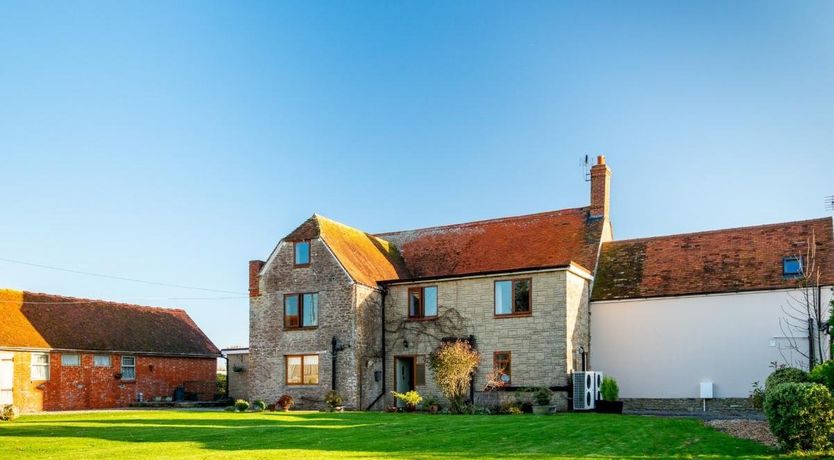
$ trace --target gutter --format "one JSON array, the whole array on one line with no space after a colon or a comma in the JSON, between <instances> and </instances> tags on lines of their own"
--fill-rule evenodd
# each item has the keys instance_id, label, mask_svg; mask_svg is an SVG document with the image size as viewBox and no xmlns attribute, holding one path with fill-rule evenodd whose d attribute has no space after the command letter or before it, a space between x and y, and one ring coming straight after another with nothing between
<instances>
[{"instance_id":1,"label":"gutter","mask_svg":"<svg viewBox=\"0 0 834 460\"><path fill-rule=\"evenodd\" d=\"M386 394L386 364L387 360L386 355L385 313L385 302L388 291L383 285L381 292L381 318L382 330L381 335L382 373L382 385L381 392L378 397L374 399L374 401L369 404L365 410L368 411Z\"/></svg>"},{"instance_id":2,"label":"gutter","mask_svg":"<svg viewBox=\"0 0 834 460\"><path fill-rule=\"evenodd\" d=\"M222 353L212 354L175 353L158 352L138 351L113 350L105 349L105 350L65 348L50 348L28 347L6 346L0 345L0 350L27 352L69 352L95 354L107 354L134 355L148 356L171 357L194 358L222 358Z\"/></svg>"}]
</instances>

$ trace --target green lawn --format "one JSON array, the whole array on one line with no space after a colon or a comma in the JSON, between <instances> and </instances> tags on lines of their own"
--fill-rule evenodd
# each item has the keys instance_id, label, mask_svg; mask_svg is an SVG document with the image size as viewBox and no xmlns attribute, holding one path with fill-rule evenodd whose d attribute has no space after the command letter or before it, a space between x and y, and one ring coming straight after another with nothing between
<instances>
[{"instance_id":1,"label":"green lawn","mask_svg":"<svg viewBox=\"0 0 834 460\"><path fill-rule=\"evenodd\" d=\"M707 427L697 420L650 417L568 413L550 416L469 416L369 413L323 413L309 412L240 414L223 412L170 411L148 410L54 415L25 416L12 423L0 423L0 459L49 458L152 458L163 457L208 458L331 458L493 458L507 456L518 458L568 458L586 456L626 458L707 458L730 457L764 458L774 454L768 448L751 441L736 439Z\"/></svg>"}]
</instances>

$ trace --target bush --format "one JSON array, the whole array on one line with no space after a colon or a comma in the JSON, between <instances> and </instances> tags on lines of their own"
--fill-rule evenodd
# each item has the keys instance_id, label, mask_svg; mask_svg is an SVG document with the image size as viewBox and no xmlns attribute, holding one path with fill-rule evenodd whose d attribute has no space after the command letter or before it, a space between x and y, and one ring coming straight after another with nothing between
<instances>
[{"instance_id":1,"label":"bush","mask_svg":"<svg viewBox=\"0 0 834 460\"><path fill-rule=\"evenodd\" d=\"M757 410L762 410L764 406L765 394L765 390L760 386L758 381L754 381L752 385L752 389L750 393L749 398L751 402L752 407Z\"/></svg>"},{"instance_id":2,"label":"bush","mask_svg":"<svg viewBox=\"0 0 834 460\"><path fill-rule=\"evenodd\" d=\"M810 381L824 385L834 394L834 360L829 360L814 367L809 376Z\"/></svg>"},{"instance_id":3,"label":"bush","mask_svg":"<svg viewBox=\"0 0 834 460\"><path fill-rule=\"evenodd\" d=\"M423 399L416 390L412 390L403 394L391 391L395 398L401 401L406 404L406 408L410 411L414 411L418 405Z\"/></svg>"},{"instance_id":4,"label":"bush","mask_svg":"<svg viewBox=\"0 0 834 460\"><path fill-rule=\"evenodd\" d=\"M549 388L545 387L540 387L535 391L534 395L534 399L537 405L541 406L550 405L551 400L553 393Z\"/></svg>"},{"instance_id":5,"label":"bush","mask_svg":"<svg viewBox=\"0 0 834 460\"><path fill-rule=\"evenodd\" d=\"M523 413L522 409L515 405L509 405L504 411L504 413L511 415L519 415L523 414Z\"/></svg>"},{"instance_id":6,"label":"bush","mask_svg":"<svg viewBox=\"0 0 834 460\"><path fill-rule=\"evenodd\" d=\"M12 421L16 419L19 415L19 410L16 406L12 405L6 405L0 408L0 421Z\"/></svg>"},{"instance_id":7,"label":"bush","mask_svg":"<svg viewBox=\"0 0 834 460\"><path fill-rule=\"evenodd\" d=\"M766 393L773 389L778 385L782 383L802 383L809 382L809 378L808 373L800 369L785 367L777 369L769 375L766 381L765 391Z\"/></svg>"},{"instance_id":8,"label":"bush","mask_svg":"<svg viewBox=\"0 0 834 460\"><path fill-rule=\"evenodd\" d=\"M250 404L246 401L240 399L235 401L234 406L236 411L239 412L244 412L249 409Z\"/></svg>"},{"instance_id":9,"label":"bush","mask_svg":"<svg viewBox=\"0 0 834 460\"><path fill-rule=\"evenodd\" d=\"M331 390L326 394L325 398L325 402L332 411L338 407L342 406L343 402L343 398L341 394L335 390Z\"/></svg>"},{"instance_id":10,"label":"bush","mask_svg":"<svg viewBox=\"0 0 834 460\"><path fill-rule=\"evenodd\" d=\"M216 376L216 385L215 394L225 396L227 392L228 382L227 375L219 373Z\"/></svg>"},{"instance_id":11,"label":"bush","mask_svg":"<svg viewBox=\"0 0 834 460\"><path fill-rule=\"evenodd\" d=\"M280 410L286 411L290 410L294 405L294 400L291 396L284 394L277 400L276 407L282 409Z\"/></svg>"},{"instance_id":12,"label":"bush","mask_svg":"<svg viewBox=\"0 0 834 460\"><path fill-rule=\"evenodd\" d=\"M464 398L469 388L471 377L480 363L480 354L466 341L458 340L453 342L447 342L438 347L430 356L428 365L433 374L434 379L440 388L443 394L450 402L452 412L461 412L464 408Z\"/></svg>"},{"instance_id":13,"label":"bush","mask_svg":"<svg viewBox=\"0 0 834 460\"><path fill-rule=\"evenodd\" d=\"M266 407L266 403L262 400L255 400L252 404L252 410L256 412L260 412L264 411Z\"/></svg>"},{"instance_id":14,"label":"bush","mask_svg":"<svg viewBox=\"0 0 834 460\"><path fill-rule=\"evenodd\" d=\"M830 444L829 437L834 429L834 399L826 387L818 384L789 382L779 384L771 388L769 384L765 404L765 411L771 431L784 449L792 451L797 450L821 450L827 448Z\"/></svg>"},{"instance_id":15,"label":"bush","mask_svg":"<svg viewBox=\"0 0 834 460\"><path fill-rule=\"evenodd\" d=\"M440 398L433 394L430 394L423 398L422 404L424 408L429 408L432 406L437 406L438 408L442 405L441 404Z\"/></svg>"},{"instance_id":16,"label":"bush","mask_svg":"<svg viewBox=\"0 0 834 460\"><path fill-rule=\"evenodd\" d=\"M619 396L619 389L618 385L616 381L613 377L604 376L601 386L602 399L606 401L617 401Z\"/></svg>"}]
</instances>

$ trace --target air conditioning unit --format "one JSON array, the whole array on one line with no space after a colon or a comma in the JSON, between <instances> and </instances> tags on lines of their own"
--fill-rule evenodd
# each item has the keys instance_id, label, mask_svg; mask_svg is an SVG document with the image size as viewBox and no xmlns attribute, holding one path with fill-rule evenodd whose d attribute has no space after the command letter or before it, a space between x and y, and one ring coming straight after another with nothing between
<instances>
[{"instance_id":1,"label":"air conditioning unit","mask_svg":"<svg viewBox=\"0 0 834 460\"><path fill-rule=\"evenodd\" d=\"M595 387L594 389L595 380L593 372L573 372L573 410L591 410L595 408Z\"/></svg>"},{"instance_id":2,"label":"air conditioning unit","mask_svg":"<svg viewBox=\"0 0 834 460\"><path fill-rule=\"evenodd\" d=\"M594 371L585 371L583 372L574 372L573 377L573 406L574 410L591 410L595 409L596 401L601 399L601 388L603 377L603 373Z\"/></svg>"}]
</instances>

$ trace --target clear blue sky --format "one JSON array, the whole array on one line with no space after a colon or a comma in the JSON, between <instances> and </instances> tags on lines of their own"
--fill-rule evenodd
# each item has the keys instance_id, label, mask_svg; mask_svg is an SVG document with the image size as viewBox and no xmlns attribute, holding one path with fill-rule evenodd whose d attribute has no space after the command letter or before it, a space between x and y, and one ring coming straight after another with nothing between
<instances>
[{"instance_id":1,"label":"clear blue sky","mask_svg":"<svg viewBox=\"0 0 834 460\"><path fill-rule=\"evenodd\" d=\"M612 204L617 239L828 216L822 200L834 192L834 3L830 2L454 2L7 2L0 3L0 257L78 270L240 292L247 290L247 260L266 258L278 240L315 211L372 233L579 206L589 201L580 166L583 155L606 154L614 173ZM248 303L245 298L190 300L181 298L241 296L135 284L0 262L0 286L70 295L185 308L219 346L247 343Z\"/></svg>"}]
</instances>

